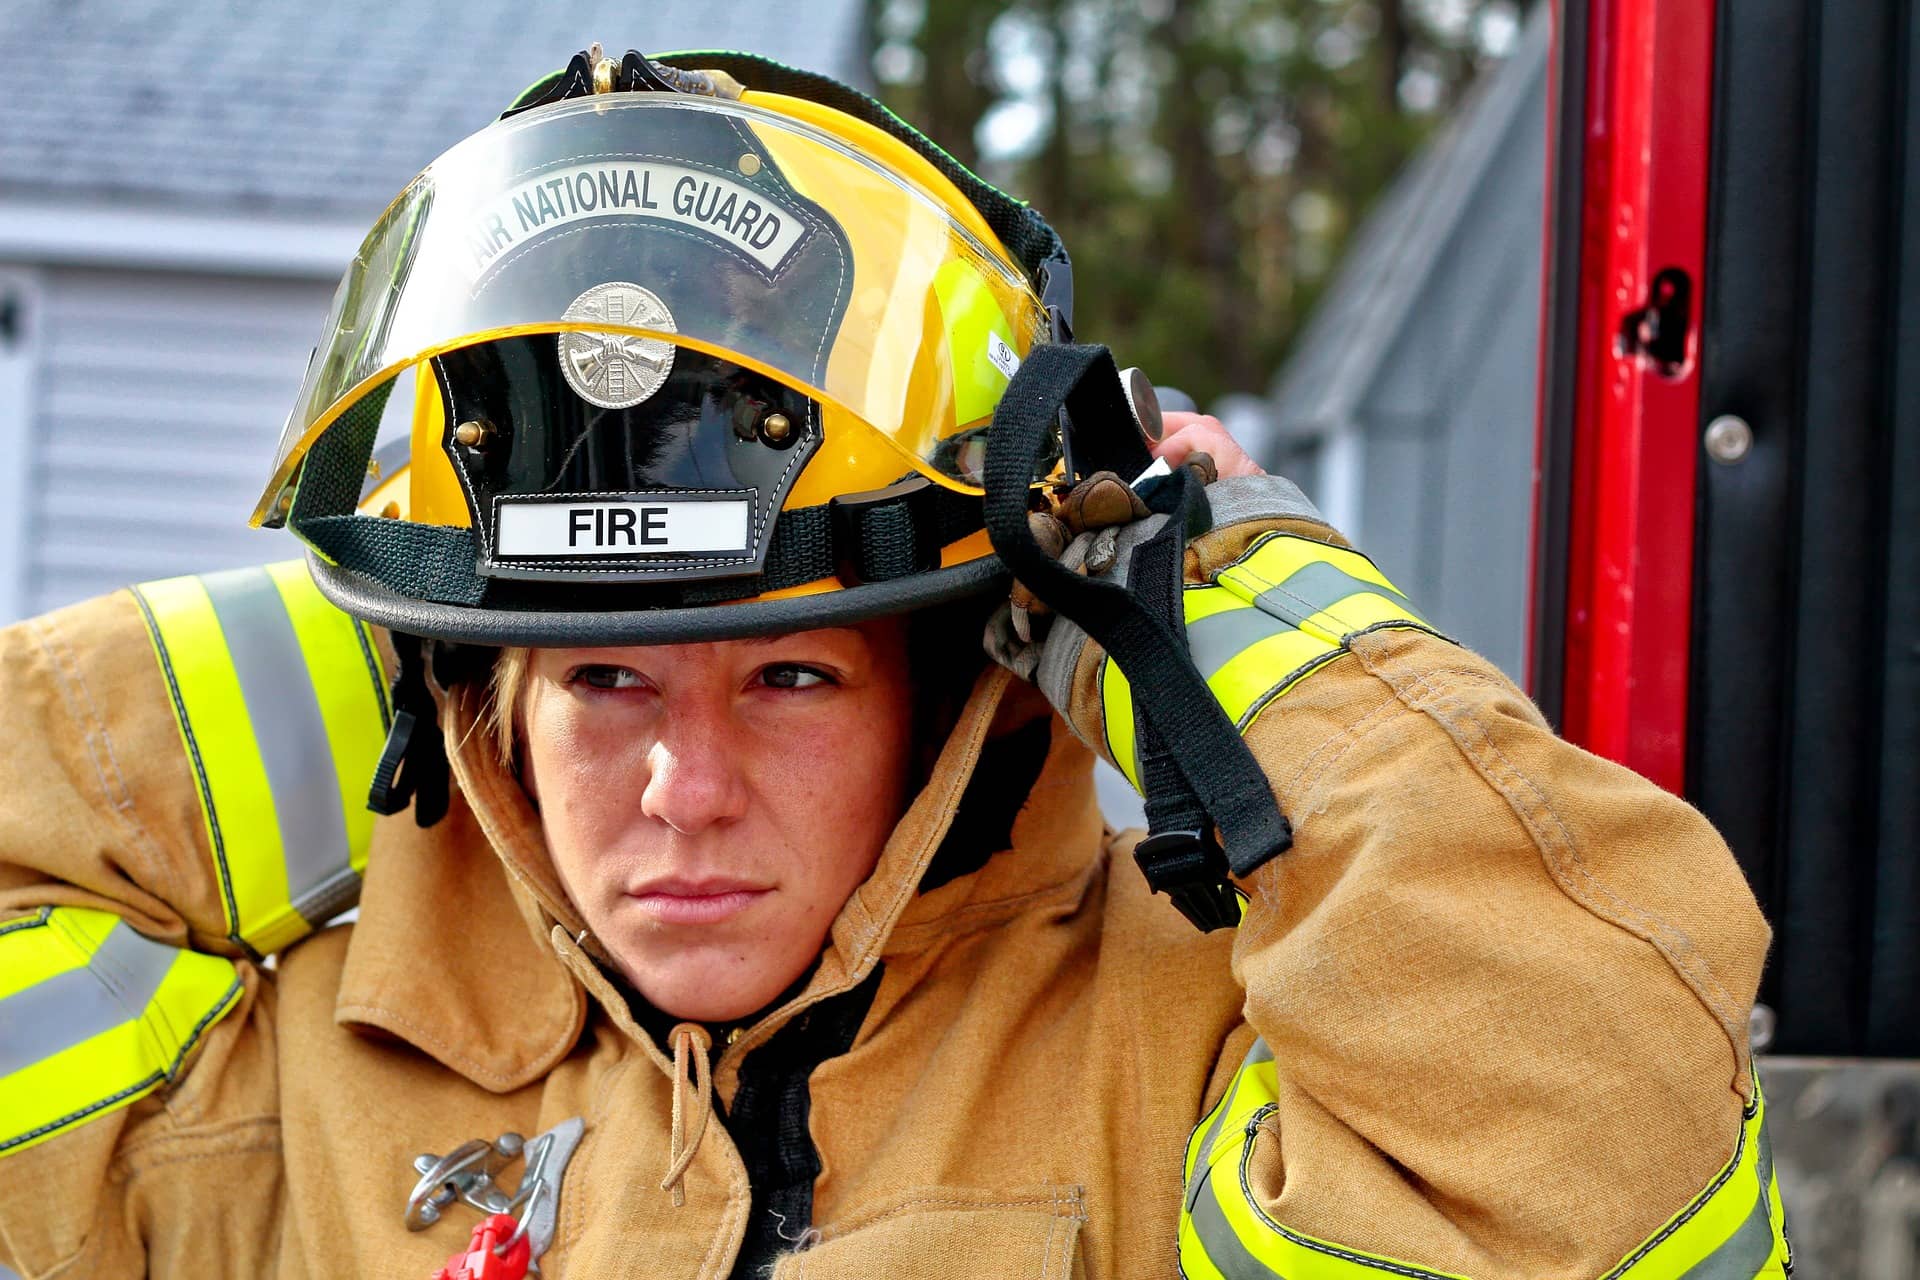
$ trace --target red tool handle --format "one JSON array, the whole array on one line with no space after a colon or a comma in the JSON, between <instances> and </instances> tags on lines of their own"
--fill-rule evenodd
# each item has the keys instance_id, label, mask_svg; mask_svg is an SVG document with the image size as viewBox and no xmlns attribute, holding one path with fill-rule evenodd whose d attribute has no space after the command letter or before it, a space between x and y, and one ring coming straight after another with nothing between
<instances>
[{"instance_id":1,"label":"red tool handle","mask_svg":"<svg viewBox=\"0 0 1920 1280\"><path fill-rule=\"evenodd\" d=\"M488 1217L475 1227L467 1247L449 1258L447 1264L433 1276L431 1280L523 1280L531 1261L531 1242L523 1232L516 1241L519 1225L512 1215L496 1214ZM500 1248L509 1240L513 1241L510 1247Z\"/></svg>"}]
</instances>

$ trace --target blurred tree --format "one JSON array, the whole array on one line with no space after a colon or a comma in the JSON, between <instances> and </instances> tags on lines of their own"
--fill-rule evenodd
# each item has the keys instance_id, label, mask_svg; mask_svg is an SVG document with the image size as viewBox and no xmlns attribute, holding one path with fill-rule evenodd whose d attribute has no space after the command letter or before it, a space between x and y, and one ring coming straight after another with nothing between
<instances>
[{"instance_id":1,"label":"blurred tree","mask_svg":"<svg viewBox=\"0 0 1920 1280\"><path fill-rule=\"evenodd\" d=\"M1227 391L1262 392L1361 215L1423 139L1445 118L1478 69L1511 46L1521 18L1516 0L867 0L874 72L884 100L985 177L1034 202L1065 237L1075 257L1079 332L1208 403Z\"/></svg>"}]
</instances>

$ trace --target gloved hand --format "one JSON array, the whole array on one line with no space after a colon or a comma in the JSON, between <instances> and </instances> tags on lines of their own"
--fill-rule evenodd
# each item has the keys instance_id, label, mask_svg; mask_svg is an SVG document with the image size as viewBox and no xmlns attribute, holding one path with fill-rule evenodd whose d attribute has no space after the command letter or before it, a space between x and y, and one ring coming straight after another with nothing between
<instances>
[{"instance_id":1,"label":"gloved hand","mask_svg":"<svg viewBox=\"0 0 1920 1280\"><path fill-rule=\"evenodd\" d=\"M1371 563L1352 551L1291 481L1264 474L1214 418L1169 412L1166 435L1153 452L1170 465L1194 465L1206 483L1213 528L1187 543L1184 574L1190 655L1231 720L1241 726L1291 681L1341 650L1348 633L1377 626L1426 625ZM1124 675L1105 662L1101 649L1072 620L1056 617L1018 583L987 627L986 649L996 661L1037 685L1082 739L1135 780L1132 716ZM1089 476L1050 509L1028 518L1036 541L1071 570L1124 585L1135 547L1164 525L1116 475ZM1260 663L1233 662L1247 647L1284 636ZM1125 721L1108 727L1109 712Z\"/></svg>"},{"instance_id":2,"label":"gloved hand","mask_svg":"<svg viewBox=\"0 0 1920 1280\"><path fill-rule=\"evenodd\" d=\"M1101 471L1079 482L1049 511L1030 514L1029 527L1042 548L1073 572L1095 576L1107 575L1117 558L1122 529L1151 514L1142 498L1112 471ZM1020 670L1037 662L1037 643L1043 639L1052 612L1030 589L1016 580L1005 608L1007 622L1020 649L1011 653L1010 667L1030 679L1031 670ZM1194 451L1185 462L1204 486L1218 478L1217 468L1209 454Z\"/></svg>"},{"instance_id":3,"label":"gloved hand","mask_svg":"<svg viewBox=\"0 0 1920 1280\"><path fill-rule=\"evenodd\" d=\"M1084 479L1048 512L1031 513L1028 524L1040 546L1074 572L1100 577L1109 573L1118 557L1123 529L1149 517L1147 506L1122 478L1107 470ZM1163 435L1152 453L1170 466L1191 466L1204 485L1223 477L1264 476L1264 470L1248 456L1216 417L1191 412L1169 411L1163 415ZM1015 581L1008 601L990 620L984 645L994 660L1030 682L1035 679L1046 634L1052 621L1051 612L1025 585ZM1085 635L1074 626L1075 648Z\"/></svg>"}]
</instances>

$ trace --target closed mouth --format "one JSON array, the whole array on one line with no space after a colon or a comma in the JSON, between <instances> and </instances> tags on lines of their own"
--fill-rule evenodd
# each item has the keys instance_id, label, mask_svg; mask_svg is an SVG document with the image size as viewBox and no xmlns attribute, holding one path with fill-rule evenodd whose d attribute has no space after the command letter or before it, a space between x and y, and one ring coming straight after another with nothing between
<instances>
[{"instance_id":1,"label":"closed mouth","mask_svg":"<svg viewBox=\"0 0 1920 1280\"><path fill-rule=\"evenodd\" d=\"M644 885L626 895L646 913L664 924L717 924L742 912L772 892L770 887L732 880L667 878Z\"/></svg>"}]
</instances>

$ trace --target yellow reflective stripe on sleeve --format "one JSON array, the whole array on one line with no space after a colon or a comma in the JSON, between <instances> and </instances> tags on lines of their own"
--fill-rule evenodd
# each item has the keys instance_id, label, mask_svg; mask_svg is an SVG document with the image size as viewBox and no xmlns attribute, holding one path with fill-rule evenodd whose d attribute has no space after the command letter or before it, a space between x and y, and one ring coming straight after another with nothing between
<instances>
[{"instance_id":1,"label":"yellow reflective stripe on sleeve","mask_svg":"<svg viewBox=\"0 0 1920 1280\"><path fill-rule=\"evenodd\" d=\"M186 577L154 582L133 588L147 619L151 640L168 685L177 724L195 779L225 904L229 937L264 952L273 949L270 936L289 909L278 822L251 722L219 621L200 578Z\"/></svg>"},{"instance_id":2,"label":"yellow reflective stripe on sleeve","mask_svg":"<svg viewBox=\"0 0 1920 1280\"><path fill-rule=\"evenodd\" d=\"M1270 1049L1258 1040L1219 1103L1201 1120L1189 1140L1184 1164L1185 1192L1179 1227L1179 1263L1186 1280L1379 1280L1384 1274L1415 1280L1465 1280L1458 1276L1322 1240L1285 1227L1267 1215L1248 1182L1254 1140L1278 1099L1278 1081ZM1736 1280L1787 1276L1791 1265L1777 1183L1764 1126L1764 1101L1756 1078L1754 1100L1745 1113L1733 1157L1700 1195L1600 1280Z\"/></svg>"},{"instance_id":3,"label":"yellow reflective stripe on sleeve","mask_svg":"<svg viewBox=\"0 0 1920 1280\"><path fill-rule=\"evenodd\" d=\"M374 820L362 801L389 722L383 675L365 628L323 600L299 562L148 583L135 589L173 706L182 744L192 770L224 900L229 937L263 955L283 948L356 902Z\"/></svg>"},{"instance_id":4,"label":"yellow reflective stripe on sleeve","mask_svg":"<svg viewBox=\"0 0 1920 1280\"><path fill-rule=\"evenodd\" d=\"M71 949L43 947L16 947L0 952L5 958L5 964L0 966L0 1002L24 989L35 986L61 973L82 967L85 962L84 956ZM45 907L33 916L18 918L0 924L0 940L9 934L45 926L53 908Z\"/></svg>"},{"instance_id":5,"label":"yellow reflective stripe on sleeve","mask_svg":"<svg viewBox=\"0 0 1920 1280\"><path fill-rule=\"evenodd\" d=\"M1383 628L1411 628L1438 634L1363 554L1296 535L1275 532L1258 537L1235 562L1219 571L1210 582L1185 586L1183 604L1190 656L1224 710L1242 732L1275 700L1344 652L1351 635ZM1124 673L1108 658L1100 670L1102 707L1109 754L1138 790L1131 691Z\"/></svg>"},{"instance_id":6,"label":"yellow reflective stripe on sleeve","mask_svg":"<svg viewBox=\"0 0 1920 1280\"><path fill-rule=\"evenodd\" d=\"M1351 635L1387 627L1434 630L1364 554L1295 535L1275 532L1256 539L1237 560L1214 575L1213 584L1188 590L1219 593L1224 599L1209 602L1211 619L1197 622L1194 602L1187 603L1189 641L1196 660L1227 712L1243 732L1260 711L1308 675L1343 652Z\"/></svg>"},{"instance_id":7,"label":"yellow reflective stripe on sleeve","mask_svg":"<svg viewBox=\"0 0 1920 1280\"><path fill-rule=\"evenodd\" d=\"M1102 698L1102 718L1110 757L1137 791L1142 790L1136 762L1134 714L1130 685L1116 663L1109 657L1102 660L1100 674Z\"/></svg>"},{"instance_id":8,"label":"yellow reflective stripe on sleeve","mask_svg":"<svg viewBox=\"0 0 1920 1280\"><path fill-rule=\"evenodd\" d=\"M1464 1280L1451 1273L1438 1272L1317 1239L1280 1226L1265 1215L1246 1184L1246 1169L1253 1139L1278 1099L1278 1077L1271 1050L1257 1039L1222 1099L1197 1126L1189 1140L1185 1162L1186 1190L1179 1223L1179 1263L1185 1280L1380 1280L1384 1274L1415 1280Z\"/></svg>"},{"instance_id":9,"label":"yellow reflective stripe on sleeve","mask_svg":"<svg viewBox=\"0 0 1920 1280\"><path fill-rule=\"evenodd\" d=\"M1786 1277L1791 1267L1791 1254L1785 1233L1785 1219L1765 1125L1764 1097L1756 1074L1753 1093L1732 1158L1699 1196L1607 1274L1603 1280L1667 1280L1684 1276L1692 1280L1749 1280L1753 1277Z\"/></svg>"},{"instance_id":10,"label":"yellow reflective stripe on sleeve","mask_svg":"<svg viewBox=\"0 0 1920 1280\"><path fill-rule=\"evenodd\" d=\"M240 977L232 962L148 940L109 912L61 907L0 926L0 1068L0 1156L20 1150L134 1101L173 1077L205 1030L236 1005L241 991Z\"/></svg>"}]
</instances>

